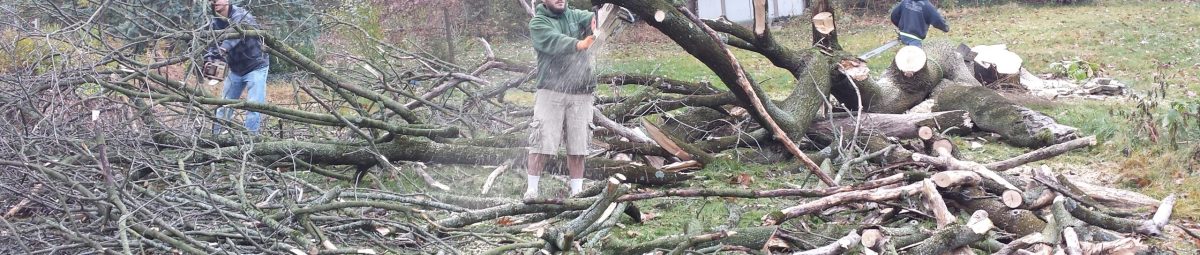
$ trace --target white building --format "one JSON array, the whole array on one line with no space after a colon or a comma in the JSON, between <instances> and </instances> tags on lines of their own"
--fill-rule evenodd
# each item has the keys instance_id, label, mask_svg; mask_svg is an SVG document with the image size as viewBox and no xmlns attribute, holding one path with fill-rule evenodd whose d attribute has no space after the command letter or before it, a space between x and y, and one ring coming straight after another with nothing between
<instances>
[{"instance_id":1,"label":"white building","mask_svg":"<svg viewBox=\"0 0 1200 255\"><path fill-rule=\"evenodd\" d=\"M753 15L752 0L695 0L698 14L703 19L715 19L723 15L732 21L743 23L753 21ZM805 0L768 0L768 4L769 16L773 19L781 17L794 16L800 15L804 13L805 5Z\"/></svg>"}]
</instances>

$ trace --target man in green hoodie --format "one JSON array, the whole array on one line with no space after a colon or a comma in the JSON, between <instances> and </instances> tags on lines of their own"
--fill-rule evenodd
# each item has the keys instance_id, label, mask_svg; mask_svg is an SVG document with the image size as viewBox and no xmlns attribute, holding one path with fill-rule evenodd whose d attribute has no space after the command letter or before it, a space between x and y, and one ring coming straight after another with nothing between
<instances>
[{"instance_id":1,"label":"man in green hoodie","mask_svg":"<svg viewBox=\"0 0 1200 255\"><path fill-rule=\"evenodd\" d=\"M575 195L582 190L584 163L591 134L594 98L592 94L597 82L592 73L591 57L588 51L594 40L591 32L595 26L592 12L569 8L564 0L545 0L536 7L536 14L529 23L530 33L537 55L538 69L537 91L535 97L534 116L531 125L527 172L527 189L522 198L529 199L536 198L539 194L538 185L545 160L558 153L560 142L565 141L567 163L570 179L568 184L570 195Z\"/></svg>"}]
</instances>

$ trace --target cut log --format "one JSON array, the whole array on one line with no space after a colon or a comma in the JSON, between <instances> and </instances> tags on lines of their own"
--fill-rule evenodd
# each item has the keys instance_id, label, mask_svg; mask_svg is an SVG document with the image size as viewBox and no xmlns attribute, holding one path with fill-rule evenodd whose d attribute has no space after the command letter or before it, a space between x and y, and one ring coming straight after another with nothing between
<instances>
[{"instance_id":1,"label":"cut log","mask_svg":"<svg viewBox=\"0 0 1200 255\"><path fill-rule=\"evenodd\" d=\"M689 160L687 161L682 161L663 166L659 169L670 172L676 172L688 170L693 170L702 168L703 164L694 160Z\"/></svg>"},{"instance_id":2,"label":"cut log","mask_svg":"<svg viewBox=\"0 0 1200 255\"><path fill-rule=\"evenodd\" d=\"M1016 192L1012 190L1005 190L1001 191L1001 197L1005 204L1010 208L1025 209L1034 211L1039 210L1052 203L1057 193L1056 193L1041 186L1035 186L1030 188L1029 188L1024 192Z\"/></svg>"},{"instance_id":3,"label":"cut log","mask_svg":"<svg viewBox=\"0 0 1200 255\"><path fill-rule=\"evenodd\" d=\"M1079 236L1072 227L1067 227L1063 229L1062 235L1064 243L1064 250L1067 255L1083 255L1083 251L1080 242Z\"/></svg>"},{"instance_id":4,"label":"cut log","mask_svg":"<svg viewBox=\"0 0 1200 255\"><path fill-rule=\"evenodd\" d=\"M978 163L970 161L961 161L949 156L944 156L934 157L927 155L913 152L912 157L913 161L927 163L948 171L953 170L963 170L975 172L984 178L984 186L996 186L1011 190L1021 191L1022 190L997 173L988 169L982 165ZM940 154L951 154L944 143L941 145L935 145Z\"/></svg>"},{"instance_id":5,"label":"cut log","mask_svg":"<svg viewBox=\"0 0 1200 255\"><path fill-rule=\"evenodd\" d=\"M976 210L968 220L966 224L953 226L937 231L929 238L907 252L910 254L942 254L981 240L982 240L994 225L990 219L986 211Z\"/></svg>"},{"instance_id":6,"label":"cut log","mask_svg":"<svg viewBox=\"0 0 1200 255\"><path fill-rule=\"evenodd\" d=\"M886 238L884 234L881 230L874 228L870 228L868 229L864 229L862 235L860 243L864 248L870 250L875 251L879 251L880 245L884 242Z\"/></svg>"},{"instance_id":7,"label":"cut log","mask_svg":"<svg viewBox=\"0 0 1200 255\"><path fill-rule=\"evenodd\" d=\"M921 190L924 197L924 203L926 207L931 213L934 216L937 228L940 229L955 222L955 218L953 215L948 209L940 194L937 190L937 188L933 181L927 179L921 182L923 186Z\"/></svg>"},{"instance_id":8,"label":"cut log","mask_svg":"<svg viewBox=\"0 0 1200 255\"><path fill-rule=\"evenodd\" d=\"M848 203L869 201L875 202L895 200L904 196L912 195L918 193L922 185L920 182L893 188L883 188L871 190L855 191L839 193L813 200L800 205L794 206L772 213L763 216L763 225L777 225L789 219L805 215L822 211L831 207Z\"/></svg>"},{"instance_id":9,"label":"cut log","mask_svg":"<svg viewBox=\"0 0 1200 255\"><path fill-rule=\"evenodd\" d=\"M971 61L973 63L975 78L984 86L992 89L1001 90L1015 90L1020 92L1029 91L1026 87L1020 83L1020 72L1023 62L1020 56L1008 50L1005 45L981 45L970 48L974 55Z\"/></svg>"},{"instance_id":10,"label":"cut log","mask_svg":"<svg viewBox=\"0 0 1200 255\"><path fill-rule=\"evenodd\" d=\"M940 51L935 48L938 44L932 44L925 47L928 59L938 64L925 66L911 75L905 75L895 60L891 61L889 67L875 80L868 79L860 82L838 81L832 88L831 93L848 108L856 109L859 104L865 111L880 113L902 113L927 100L932 92L936 90L943 78L948 77L957 77L956 73L968 73L966 66L962 64L961 57L942 56L947 52ZM964 80L974 82L970 74L966 74ZM948 62L938 61L942 59L952 59Z\"/></svg>"},{"instance_id":11,"label":"cut log","mask_svg":"<svg viewBox=\"0 0 1200 255\"><path fill-rule=\"evenodd\" d=\"M1020 238L1014 240L1005 245L1003 248L991 254L994 255L1003 255L1018 254L1017 251L1024 249L1031 246L1031 245L1044 242L1044 236L1040 233L1031 233L1033 234L1026 235Z\"/></svg>"},{"instance_id":12,"label":"cut log","mask_svg":"<svg viewBox=\"0 0 1200 255\"><path fill-rule=\"evenodd\" d=\"M1002 193L1001 197L1004 204L1010 208L1019 208L1024 202L1025 197L1023 193L1015 190L1007 190Z\"/></svg>"},{"instance_id":13,"label":"cut log","mask_svg":"<svg viewBox=\"0 0 1200 255\"><path fill-rule=\"evenodd\" d=\"M934 129L928 126L921 126L918 130L918 138L924 141L931 141L934 137L935 133Z\"/></svg>"},{"instance_id":14,"label":"cut log","mask_svg":"<svg viewBox=\"0 0 1200 255\"><path fill-rule=\"evenodd\" d=\"M833 14L829 12L822 12L818 13L812 17L813 26L815 27L817 32L827 35L831 33L836 28L833 18Z\"/></svg>"},{"instance_id":15,"label":"cut log","mask_svg":"<svg viewBox=\"0 0 1200 255\"><path fill-rule=\"evenodd\" d=\"M963 207L961 208L968 211L979 210L983 210L988 212L988 214L997 227L1007 232L1019 235L1026 235L1042 231L1046 226L1046 222L1039 218L1032 212L1028 210L1007 208L999 199L989 195L980 188L967 188L959 192L946 192L947 198L953 200Z\"/></svg>"},{"instance_id":16,"label":"cut log","mask_svg":"<svg viewBox=\"0 0 1200 255\"><path fill-rule=\"evenodd\" d=\"M1062 232L1064 228L1073 226L1076 221L1065 208L1065 198L1062 196L1055 196L1054 201L1051 206L1049 214L1050 217L1046 218L1047 224L1042 233L1044 233L1046 242L1055 245L1062 243Z\"/></svg>"},{"instance_id":17,"label":"cut log","mask_svg":"<svg viewBox=\"0 0 1200 255\"><path fill-rule=\"evenodd\" d=\"M956 157L955 152L958 148L948 139L937 139L932 142L929 148L933 156L942 157Z\"/></svg>"},{"instance_id":18,"label":"cut log","mask_svg":"<svg viewBox=\"0 0 1200 255\"><path fill-rule=\"evenodd\" d=\"M1077 180L1070 180L1072 184L1089 197L1093 199L1097 202L1107 207L1129 209L1134 210L1144 208L1150 208L1158 205L1162 202L1143 194L1131 191L1100 186Z\"/></svg>"},{"instance_id":19,"label":"cut log","mask_svg":"<svg viewBox=\"0 0 1200 255\"><path fill-rule=\"evenodd\" d=\"M1081 207L1075 200L1069 200L1065 201L1065 208L1072 216L1089 224L1106 229L1123 233L1135 233L1153 236L1162 236L1162 229L1168 222L1176 200L1173 194L1163 199L1162 203L1150 219L1140 221L1110 216L1103 213Z\"/></svg>"},{"instance_id":20,"label":"cut log","mask_svg":"<svg viewBox=\"0 0 1200 255\"><path fill-rule=\"evenodd\" d=\"M850 250L854 244L858 244L861 237L860 236L857 231L851 231L850 233L827 245L816 248L810 250L792 253L794 255L835 255L842 254Z\"/></svg>"},{"instance_id":21,"label":"cut log","mask_svg":"<svg viewBox=\"0 0 1200 255\"><path fill-rule=\"evenodd\" d=\"M1097 243L1083 242L1081 243L1083 254L1094 255L1104 254L1109 255L1134 255L1149 249L1146 245L1142 244L1137 238L1122 238L1114 241Z\"/></svg>"},{"instance_id":22,"label":"cut log","mask_svg":"<svg viewBox=\"0 0 1200 255\"><path fill-rule=\"evenodd\" d=\"M897 53L894 60L895 65L902 74L906 77L912 77L916 72L921 70L926 66L927 56L924 50L916 46L904 46Z\"/></svg>"},{"instance_id":23,"label":"cut log","mask_svg":"<svg viewBox=\"0 0 1200 255\"><path fill-rule=\"evenodd\" d=\"M972 186L976 186L981 182L982 178L977 173L969 171L942 171L934 174L930 179L940 188L949 188L957 185Z\"/></svg>"}]
</instances>

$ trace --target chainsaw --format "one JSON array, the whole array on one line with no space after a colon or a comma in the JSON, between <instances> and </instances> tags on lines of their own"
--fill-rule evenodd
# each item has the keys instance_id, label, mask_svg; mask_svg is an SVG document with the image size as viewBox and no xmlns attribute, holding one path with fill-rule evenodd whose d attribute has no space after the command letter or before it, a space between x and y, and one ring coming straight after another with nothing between
<instances>
[{"instance_id":1,"label":"chainsaw","mask_svg":"<svg viewBox=\"0 0 1200 255\"><path fill-rule=\"evenodd\" d=\"M592 32L595 36L595 42L591 48L600 48L612 37L618 34L625 28L627 24L631 24L635 22L635 17L628 9L611 4L604 4L596 10L596 30Z\"/></svg>"},{"instance_id":2,"label":"chainsaw","mask_svg":"<svg viewBox=\"0 0 1200 255\"><path fill-rule=\"evenodd\" d=\"M207 84L211 86L223 81L226 76L227 68L226 63L219 61L206 61L203 66L202 72L207 81Z\"/></svg>"},{"instance_id":3,"label":"chainsaw","mask_svg":"<svg viewBox=\"0 0 1200 255\"><path fill-rule=\"evenodd\" d=\"M859 59L866 60L873 57L878 55L891 48L899 45L900 41L895 39L889 41L885 43L879 47L865 53L859 56Z\"/></svg>"}]
</instances>

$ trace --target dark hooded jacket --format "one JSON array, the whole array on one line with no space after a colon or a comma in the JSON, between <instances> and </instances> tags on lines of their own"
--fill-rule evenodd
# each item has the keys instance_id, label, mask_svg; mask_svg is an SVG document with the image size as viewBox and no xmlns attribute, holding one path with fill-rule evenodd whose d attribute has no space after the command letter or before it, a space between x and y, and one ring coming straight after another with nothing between
<instances>
[{"instance_id":1,"label":"dark hooded jacket","mask_svg":"<svg viewBox=\"0 0 1200 255\"><path fill-rule=\"evenodd\" d=\"M923 0L902 0L892 11L890 17L891 21L898 29L900 39L908 45L919 45L921 41L925 39L927 34L928 28L931 25L945 32L949 32L949 27L941 15L935 7L927 1Z\"/></svg>"},{"instance_id":2,"label":"dark hooded jacket","mask_svg":"<svg viewBox=\"0 0 1200 255\"><path fill-rule=\"evenodd\" d=\"M244 75L252 71L269 66L269 60L268 55L264 51L262 38L257 36L243 36L239 38L233 38L221 41L218 45L210 46L206 54L207 59L219 58L218 48L225 49L226 55L224 59L231 71L239 75ZM210 24L211 29L218 30L229 28L231 22L246 30L254 30L260 28L254 16L241 7L230 5L230 19L218 16L213 18Z\"/></svg>"},{"instance_id":3,"label":"dark hooded jacket","mask_svg":"<svg viewBox=\"0 0 1200 255\"><path fill-rule=\"evenodd\" d=\"M580 51L576 50L576 44L590 34L590 25L593 13L581 10L568 8L561 13L555 13L540 3L536 8L536 15L531 19L529 26L533 47L536 51L538 67L538 75L537 88L572 94L589 94L593 92L596 84L590 57L588 51Z\"/></svg>"}]
</instances>

